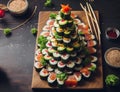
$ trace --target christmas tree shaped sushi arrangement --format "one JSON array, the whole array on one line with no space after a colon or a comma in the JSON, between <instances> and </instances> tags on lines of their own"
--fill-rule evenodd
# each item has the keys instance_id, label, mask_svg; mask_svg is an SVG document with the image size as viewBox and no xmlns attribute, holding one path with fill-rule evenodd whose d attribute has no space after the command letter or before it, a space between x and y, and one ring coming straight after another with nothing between
<instances>
[{"instance_id":1,"label":"christmas tree shaped sushi arrangement","mask_svg":"<svg viewBox=\"0 0 120 92\"><path fill-rule=\"evenodd\" d=\"M81 22L81 20L74 14L72 14L71 9L69 6L70 5L61 5L62 8L61 9L55 17L55 19L48 19L45 26L44 25L43 30L38 38L37 43L38 46L36 50L35 57L35 61L34 66L39 75L42 80L46 80L50 86L66 87L71 87L79 85L79 83L83 80L88 81L88 80L95 71L97 66L96 65L97 57L95 56L96 50L96 42L95 37L90 31L88 27L88 26Z\"/></svg>"}]
</instances>

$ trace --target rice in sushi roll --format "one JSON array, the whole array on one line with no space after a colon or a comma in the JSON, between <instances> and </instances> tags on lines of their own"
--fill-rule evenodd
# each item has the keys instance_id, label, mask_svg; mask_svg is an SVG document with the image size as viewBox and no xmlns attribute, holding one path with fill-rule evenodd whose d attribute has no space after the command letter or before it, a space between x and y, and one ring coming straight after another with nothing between
<instances>
[{"instance_id":1,"label":"rice in sushi roll","mask_svg":"<svg viewBox=\"0 0 120 92\"><path fill-rule=\"evenodd\" d=\"M80 72L76 72L75 71L74 76L79 83L82 79L82 76Z\"/></svg>"},{"instance_id":2,"label":"rice in sushi roll","mask_svg":"<svg viewBox=\"0 0 120 92\"><path fill-rule=\"evenodd\" d=\"M48 77L47 80L49 85L51 86L55 86L57 81L57 77L56 73L52 72L51 72Z\"/></svg>"},{"instance_id":3,"label":"rice in sushi roll","mask_svg":"<svg viewBox=\"0 0 120 92\"><path fill-rule=\"evenodd\" d=\"M69 61L68 63L67 61L66 68L67 66L67 70L73 70L74 66L75 68L75 63L71 61Z\"/></svg>"},{"instance_id":4,"label":"rice in sushi roll","mask_svg":"<svg viewBox=\"0 0 120 92\"><path fill-rule=\"evenodd\" d=\"M53 56L54 59L59 61L60 59L61 61L61 56L60 58L61 55L57 52L55 52L54 51Z\"/></svg>"},{"instance_id":5,"label":"rice in sushi roll","mask_svg":"<svg viewBox=\"0 0 120 92\"><path fill-rule=\"evenodd\" d=\"M57 64L59 70L61 71L65 68L65 64L61 61L60 60Z\"/></svg>"},{"instance_id":6,"label":"rice in sushi roll","mask_svg":"<svg viewBox=\"0 0 120 92\"><path fill-rule=\"evenodd\" d=\"M35 62L34 65L34 66L37 72L38 71L39 72L44 66L39 62Z\"/></svg>"},{"instance_id":7,"label":"rice in sushi roll","mask_svg":"<svg viewBox=\"0 0 120 92\"><path fill-rule=\"evenodd\" d=\"M56 31L59 36L62 36L63 34L63 29L61 28L56 28Z\"/></svg>"},{"instance_id":8,"label":"rice in sushi roll","mask_svg":"<svg viewBox=\"0 0 120 92\"><path fill-rule=\"evenodd\" d=\"M40 76L42 80L46 80L49 74L49 71L47 69L43 68L42 69L39 73Z\"/></svg>"},{"instance_id":9,"label":"rice in sushi roll","mask_svg":"<svg viewBox=\"0 0 120 92\"><path fill-rule=\"evenodd\" d=\"M48 47L48 52L50 56L52 56L54 52L55 54L56 50L50 47L49 49Z\"/></svg>"},{"instance_id":10,"label":"rice in sushi roll","mask_svg":"<svg viewBox=\"0 0 120 92\"><path fill-rule=\"evenodd\" d=\"M57 61L53 59L52 59L48 61L50 62L49 63L52 68L55 68L58 62L59 61Z\"/></svg>"},{"instance_id":11,"label":"rice in sushi roll","mask_svg":"<svg viewBox=\"0 0 120 92\"><path fill-rule=\"evenodd\" d=\"M65 63L69 61L70 55L65 53L61 55L61 60Z\"/></svg>"}]
</instances>

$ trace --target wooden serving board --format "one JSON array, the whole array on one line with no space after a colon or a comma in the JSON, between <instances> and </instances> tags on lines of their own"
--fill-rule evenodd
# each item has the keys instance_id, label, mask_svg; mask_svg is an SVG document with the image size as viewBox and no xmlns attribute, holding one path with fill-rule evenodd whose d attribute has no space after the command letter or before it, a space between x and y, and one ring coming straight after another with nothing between
<instances>
[{"instance_id":1,"label":"wooden serving board","mask_svg":"<svg viewBox=\"0 0 120 92\"><path fill-rule=\"evenodd\" d=\"M101 50L101 46L99 46L97 50L98 61L97 65L97 69L96 73L92 74L94 75L90 77L93 77L89 80L86 80L81 83L81 84L76 87L72 88L73 89L102 89L103 87L103 78L102 63L102 59ZM51 89L54 87L50 87L47 82L48 81L45 81L41 80L39 75L37 71L36 73L36 71L33 67L33 72L32 83L31 88L35 89L38 88L51 88ZM39 35L42 30L43 26L45 25L47 20L48 20L49 16L49 14L52 12L50 11L43 11L39 13L38 27L38 31L37 38L38 38ZM73 11L71 12L79 16L83 23L84 22L86 25L87 23L87 21L84 11ZM98 12L99 11L95 11L95 13L97 17L97 19L99 19ZM36 49L37 47L37 40L36 41ZM57 11L54 11L54 13L57 13ZM56 86L55 88L57 88Z\"/></svg>"}]
</instances>

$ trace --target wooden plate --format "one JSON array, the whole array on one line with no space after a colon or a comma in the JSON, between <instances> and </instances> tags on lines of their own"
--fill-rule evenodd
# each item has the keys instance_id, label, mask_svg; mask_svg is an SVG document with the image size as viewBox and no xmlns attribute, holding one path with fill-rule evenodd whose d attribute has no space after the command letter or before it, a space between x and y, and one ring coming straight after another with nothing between
<instances>
[{"instance_id":1,"label":"wooden plate","mask_svg":"<svg viewBox=\"0 0 120 92\"><path fill-rule=\"evenodd\" d=\"M97 64L97 69L96 74L95 72L90 80L87 80L83 82L79 85L78 86L73 88L68 88L71 89L102 89L103 87L103 78L102 63L102 59L101 50L101 46L99 46L97 50L98 63ZM37 71L36 73L36 71L33 67L33 72L32 83L31 87L34 88L51 88L51 89L54 87L50 87L47 82L48 81L45 81L41 80L39 75ZM42 29L49 17L49 14L52 12L48 11L43 11L39 13L38 28L38 32L37 37L38 37L40 33L42 30ZM73 11L71 12L79 16L83 23L84 22L86 25L87 23L87 22L85 14L83 11ZM99 19L98 12L99 11L95 11L95 13L97 17L97 19ZM57 13L57 11L54 11L54 13ZM36 44L37 45L37 41ZM35 47L37 48L37 46ZM57 87L56 88L57 90Z\"/></svg>"}]
</instances>

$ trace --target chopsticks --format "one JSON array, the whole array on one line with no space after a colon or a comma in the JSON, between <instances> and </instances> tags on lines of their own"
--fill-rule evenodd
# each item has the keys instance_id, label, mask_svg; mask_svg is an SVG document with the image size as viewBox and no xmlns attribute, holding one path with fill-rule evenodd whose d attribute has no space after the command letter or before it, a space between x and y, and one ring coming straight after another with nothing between
<instances>
[{"instance_id":1,"label":"chopsticks","mask_svg":"<svg viewBox=\"0 0 120 92\"><path fill-rule=\"evenodd\" d=\"M84 6L80 3L81 8L82 8L85 13L88 23L89 27L90 27L90 31L95 34L97 40L98 40L100 46L101 42L100 35L101 34L98 22L95 14L92 7L89 3L86 3L86 6ZM87 8L86 9L86 7L87 7Z\"/></svg>"}]
</instances>

